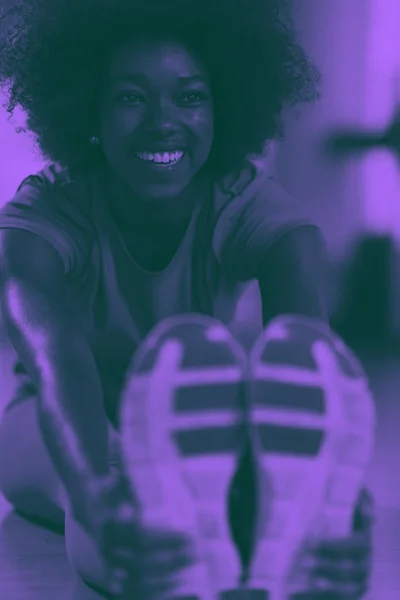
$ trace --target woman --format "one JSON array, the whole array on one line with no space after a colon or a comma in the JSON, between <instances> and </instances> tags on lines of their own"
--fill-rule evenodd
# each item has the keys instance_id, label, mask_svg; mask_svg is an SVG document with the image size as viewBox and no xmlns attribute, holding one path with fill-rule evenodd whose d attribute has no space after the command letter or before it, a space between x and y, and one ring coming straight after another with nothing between
<instances>
[{"instance_id":1,"label":"woman","mask_svg":"<svg viewBox=\"0 0 400 600\"><path fill-rule=\"evenodd\" d=\"M10 86L9 111L19 104L28 114L27 128L35 134L42 153L53 164L23 182L14 197L0 212L1 307L10 338L30 377L29 390L10 405L3 419L0 443L10 460L0 466L0 485L5 496L23 513L60 522L66 510L66 532L71 562L94 582L97 549L105 554L113 576L98 575L99 587L109 588L134 572L143 597L150 598L155 573L163 590L189 559L187 541L163 532L149 532L123 517L119 507L134 504L122 476L99 492L110 471L109 438L117 428L118 400L126 367L140 342L157 322L172 314L200 312L232 324L240 293L249 281L257 280L261 294L263 324L280 313L297 313L327 320L323 286L324 248L320 233L290 196L246 157L262 154L265 142L281 135L283 106L317 98L318 74L277 9L285 3L265 0L205 2L99 2L75 0L36 0L13 7L0 48L0 79ZM315 572L329 579L340 598L362 594L367 578L365 539L355 538L315 550ZM85 536L96 542L85 554L83 567L74 553ZM131 557L141 548L141 563Z\"/></svg>"}]
</instances>

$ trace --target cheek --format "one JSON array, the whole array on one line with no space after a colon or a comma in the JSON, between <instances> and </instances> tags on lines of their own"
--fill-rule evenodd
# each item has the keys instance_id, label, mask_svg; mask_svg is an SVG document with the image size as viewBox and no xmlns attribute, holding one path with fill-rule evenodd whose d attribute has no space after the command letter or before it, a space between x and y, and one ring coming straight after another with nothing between
<instances>
[{"instance_id":1,"label":"cheek","mask_svg":"<svg viewBox=\"0 0 400 600\"><path fill-rule=\"evenodd\" d=\"M209 109L205 110L198 111L193 117L192 125L196 132L198 139L201 140L204 145L207 144L211 145L214 135L214 116L213 111L210 107Z\"/></svg>"},{"instance_id":2,"label":"cheek","mask_svg":"<svg viewBox=\"0 0 400 600\"><path fill-rule=\"evenodd\" d=\"M104 137L115 140L115 141L122 140L141 124L143 117L140 110L132 110L109 107L103 114L102 126Z\"/></svg>"}]
</instances>

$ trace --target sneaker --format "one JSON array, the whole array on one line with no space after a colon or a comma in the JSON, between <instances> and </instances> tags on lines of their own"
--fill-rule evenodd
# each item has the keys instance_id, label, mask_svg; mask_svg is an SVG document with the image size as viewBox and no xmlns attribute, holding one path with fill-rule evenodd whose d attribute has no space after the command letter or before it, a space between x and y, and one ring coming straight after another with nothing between
<instances>
[{"instance_id":1,"label":"sneaker","mask_svg":"<svg viewBox=\"0 0 400 600\"><path fill-rule=\"evenodd\" d=\"M138 498L143 522L152 526L167 527L191 535L199 558L198 563L184 571L174 595L185 600L217 600L223 591L236 588L241 570L239 557L232 542L228 520L227 499L240 455L245 443L244 393L246 385L247 361L244 351L225 326L214 319L199 315L186 315L168 319L157 325L140 346L128 370L121 405L120 431L124 464L134 495Z\"/></svg>"},{"instance_id":2,"label":"sneaker","mask_svg":"<svg viewBox=\"0 0 400 600\"><path fill-rule=\"evenodd\" d=\"M320 321L306 318L286 316L275 319L256 342L250 355L252 441L253 453L259 464L259 496L258 535L247 587L267 590L269 600L287 600L292 594L306 591L310 582L302 581L299 560L307 543L323 538L327 539L346 536L351 533L354 511L372 455L375 435L375 410L366 375L359 361L339 337Z\"/></svg>"}]
</instances>

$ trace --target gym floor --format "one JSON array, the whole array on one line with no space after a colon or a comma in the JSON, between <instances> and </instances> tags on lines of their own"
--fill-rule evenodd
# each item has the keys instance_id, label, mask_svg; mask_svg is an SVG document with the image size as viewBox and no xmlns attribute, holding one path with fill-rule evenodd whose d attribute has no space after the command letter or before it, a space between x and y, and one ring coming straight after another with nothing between
<instances>
[{"instance_id":1,"label":"gym floor","mask_svg":"<svg viewBox=\"0 0 400 600\"><path fill-rule=\"evenodd\" d=\"M400 454L400 436L398 431L400 422L400 357L363 358L377 400L378 424L376 453L368 477L368 484L374 494L377 505L377 521L375 531L374 565L371 591L365 600L399 600L400 594L400 469L398 461ZM66 559L62 536L47 531L25 521L12 512L4 499L0 497L0 598L15 600L100 600L99 596L75 580ZM11 358L1 353L0 358L1 383L7 380L6 374L10 372ZM4 400L0 401L0 413Z\"/></svg>"}]
</instances>

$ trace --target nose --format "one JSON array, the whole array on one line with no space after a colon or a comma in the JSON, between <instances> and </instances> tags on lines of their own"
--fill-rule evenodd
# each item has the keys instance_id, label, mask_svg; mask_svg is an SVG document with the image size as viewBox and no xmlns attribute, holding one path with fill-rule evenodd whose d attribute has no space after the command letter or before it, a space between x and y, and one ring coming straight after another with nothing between
<instances>
[{"instance_id":1,"label":"nose","mask_svg":"<svg viewBox=\"0 0 400 600\"><path fill-rule=\"evenodd\" d=\"M149 133L158 134L165 134L174 133L177 129L177 121L176 108L166 101L155 102L148 107L146 118L146 129Z\"/></svg>"}]
</instances>

